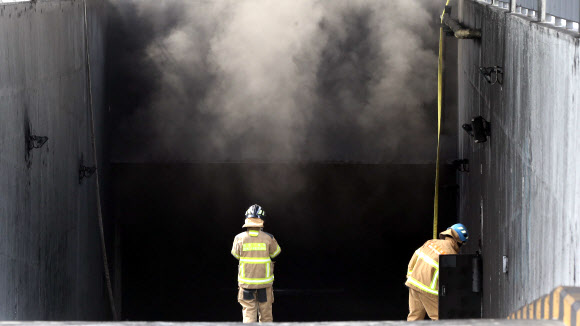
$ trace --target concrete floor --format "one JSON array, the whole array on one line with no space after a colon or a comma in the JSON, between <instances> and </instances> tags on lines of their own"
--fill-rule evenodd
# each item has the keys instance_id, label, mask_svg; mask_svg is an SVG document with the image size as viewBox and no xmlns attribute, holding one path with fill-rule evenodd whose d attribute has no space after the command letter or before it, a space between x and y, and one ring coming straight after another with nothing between
<instances>
[{"instance_id":1,"label":"concrete floor","mask_svg":"<svg viewBox=\"0 0 580 326\"><path fill-rule=\"evenodd\" d=\"M470 326L491 326L495 325L508 326L560 326L564 325L562 322L549 320L515 320L493 319L485 319L483 320L464 320L426 321L411 322L403 321L375 321L371 322L361 321L325 322L284 323L275 323L280 326L289 325L315 325L344 326L348 325L363 326L396 325L404 325L408 326L421 325ZM239 325L243 323L239 322L221 322L217 323L203 322L189 322L181 323L159 322L110 322L106 323L90 322L0 322L0 326L16 325L21 326L38 326L42 325L55 326L95 326L99 325L114 326L171 326L175 325L184 326L220 326Z\"/></svg>"}]
</instances>

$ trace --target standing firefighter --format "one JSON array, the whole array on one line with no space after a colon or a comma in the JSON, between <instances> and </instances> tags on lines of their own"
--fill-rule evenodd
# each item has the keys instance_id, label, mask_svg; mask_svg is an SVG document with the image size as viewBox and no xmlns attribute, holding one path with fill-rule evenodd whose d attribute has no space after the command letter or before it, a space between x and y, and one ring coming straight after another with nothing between
<instances>
[{"instance_id":1,"label":"standing firefighter","mask_svg":"<svg viewBox=\"0 0 580 326\"><path fill-rule=\"evenodd\" d=\"M439 265L439 255L452 254L457 254L461 245L466 242L468 238L468 234L467 230L463 224L455 224L439 234L440 240L428 240L423 246L416 250L408 265L407 278L405 285L409 287L409 308L410 312L407 318L408 321L420 320L424 319L426 312L432 320L438 320L438 287Z\"/></svg>"},{"instance_id":2,"label":"standing firefighter","mask_svg":"<svg viewBox=\"0 0 580 326\"><path fill-rule=\"evenodd\" d=\"M273 322L272 305L274 301L273 291L274 271L274 262L271 260L280 254L281 249L273 235L262 231L264 222L265 212L258 204L251 206L245 213L245 223L242 227L247 228L247 230L237 235L234 240L233 247L231 252L234 257L239 260L238 277L238 283L239 287L238 296L238 302L242 305L243 323L258 322L258 312L260 322Z\"/></svg>"}]
</instances>

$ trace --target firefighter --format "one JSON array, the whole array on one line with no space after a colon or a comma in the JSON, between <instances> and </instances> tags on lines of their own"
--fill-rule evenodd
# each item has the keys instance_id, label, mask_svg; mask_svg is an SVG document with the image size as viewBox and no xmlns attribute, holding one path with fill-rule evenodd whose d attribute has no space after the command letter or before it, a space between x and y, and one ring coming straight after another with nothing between
<instances>
[{"instance_id":1,"label":"firefighter","mask_svg":"<svg viewBox=\"0 0 580 326\"><path fill-rule=\"evenodd\" d=\"M271 260L280 254L281 249L273 235L262 231L264 223L265 213L261 206L256 204L249 207L245 214L245 223L242 227L247 230L239 234L234 238L233 247L231 252L234 257L239 260L238 277L238 301L242 307L243 323L259 322L273 322L272 306L274 299L273 292L274 270L274 262Z\"/></svg>"},{"instance_id":2,"label":"firefighter","mask_svg":"<svg viewBox=\"0 0 580 326\"><path fill-rule=\"evenodd\" d=\"M406 286L409 287L409 314L407 318L408 321L423 320L426 313L433 320L438 320L438 287L439 265L439 255L452 254L457 254L461 245L465 243L468 239L468 234L467 230L463 224L455 224L439 234L440 239L427 241L423 246L416 250L410 261L408 266Z\"/></svg>"}]
</instances>

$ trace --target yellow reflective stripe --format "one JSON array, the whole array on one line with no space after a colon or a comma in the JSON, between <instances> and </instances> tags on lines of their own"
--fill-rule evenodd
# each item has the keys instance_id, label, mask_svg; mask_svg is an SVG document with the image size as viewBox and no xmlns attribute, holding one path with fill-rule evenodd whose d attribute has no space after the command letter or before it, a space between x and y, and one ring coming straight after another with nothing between
<instances>
[{"instance_id":1,"label":"yellow reflective stripe","mask_svg":"<svg viewBox=\"0 0 580 326\"><path fill-rule=\"evenodd\" d=\"M232 250L231 253L235 258L239 260L240 259L239 255L236 254L235 251Z\"/></svg>"},{"instance_id":2,"label":"yellow reflective stripe","mask_svg":"<svg viewBox=\"0 0 580 326\"><path fill-rule=\"evenodd\" d=\"M437 283L438 276L439 270L437 269L433 277L433 279L430 287L431 289L435 289L435 286Z\"/></svg>"},{"instance_id":3,"label":"yellow reflective stripe","mask_svg":"<svg viewBox=\"0 0 580 326\"><path fill-rule=\"evenodd\" d=\"M280 254L281 250L280 246L278 244L277 249L274 253L270 255L271 258L275 258L276 256Z\"/></svg>"},{"instance_id":4,"label":"yellow reflective stripe","mask_svg":"<svg viewBox=\"0 0 580 326\"><path fill-rule=\"evenodd\" d=\"M407 275L410 275L413 271L413 269L408 269ZM414 254L417 255L421 254L420 253L420 250L418 249L417 249ZM416 264L416 261L415 264L413 266L417 265Z\"/></svg>"},{"instance_id":5,"label":"yellow reflective stripe","mask_svg":"<svg viewBox=\"0 0 580 326\"><path fill-rule=\"evenodd\" d=\"M244 243L243 246L243 251L266 251L267 249L266 244L264 243Z\"/></svg>"},{"instance_id":6,"label":"yellow reflective stripe","mask_svg":"<svg viewBox=\"0 0 580 326\"><path fill-rule=\"evenodd\" d=\"M254 264L267 263L271 262L271 259L268 257L241 257L240 260L242 262Z\"/></svg>"},{"instance_id":7,"label":"yellow reflective stripe","mask_svg":"<svg viewBox=\"0 0 580 326\"><path fill-rule=\"evenodd\" d=\"M438 295L438 291L431 289L417 280L411 277L409 277L408 280L408 282L416 286L420 289L428 293L435 294L433 295Z\"/></svg>"},{"instance_id":8,"label":"yellow reflective stripe","mask_svg":"<svg viewBox=\"0 0 580 326\"><path fill-rule=\"evenodd\" d=\"M239 273L242 278L245 277L245 265L246 264L242 263L240 265L240 273Z\"/></svg>"},{"instance_id":9,"label":"yellow reflective stripe","mask_svg":"<svg viewBox=\"0 0 580 326\"><path fill-rule=\"evenodd\" d=\"M250 230L249 233L250 236L258 236L259 232L260 231Z\"/></svg>"},{"instance_id":10,"label":"yellow reflective stripe","mask_svg":"<svg viewBox=\"0 0 580 326\"><path fill-rule=\"evenodd\" d=\"M265 284L270 283L274 281L274 277L273 275L267 278L250 278L238 277L238 281L241 283L250 284Z\"/></svg>"},{"instance_id":11,"label":"yellow reflective stripe","mask_svg":"<svg viewBox=\"0 0 580 326\"><path fill-rule=\"evenodd\" d=\"M439 269L439 266L437 262L436 262L430 257L422 252L419 252L419 258L420 258L430 265L437 269Z\"/></svg>"},{"instance_id":12,"label":"yellow reflective stripe","mask_svg":"<svg viewBox=\"0 0 580 326\"><path fill-rule=\"evenodd\" d=\"M270 265L272 264L268 263L266 265L266 278L269 278L270 274Z\"/></svg>"}]
</instances>

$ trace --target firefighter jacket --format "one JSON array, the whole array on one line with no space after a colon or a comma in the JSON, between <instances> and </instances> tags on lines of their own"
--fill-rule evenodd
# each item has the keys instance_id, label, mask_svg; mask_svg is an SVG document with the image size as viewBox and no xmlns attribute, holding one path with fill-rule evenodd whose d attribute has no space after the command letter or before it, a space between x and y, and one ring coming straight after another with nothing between
<instances>
[{"instance_id":1,"label":"firefighter jacket","mask_svg":"<svg viewBox=\"0 0 580 326\"><path fill-rule=\"evenodd\" d=\"M241 288L252 289L272 287L274 279L274 264L272 260L280 254L281 249L273 235L259 230L258 228L249 228L248 230L237 235L234 240L233 247L231 252L234 257L239 260L238 275L238 283Z\"/></svg>"},{"instance_id":2,"label":"firefighter jacket","mask_svg":"<svg viewBox=\"0 0 580 326\"><path fill-rule=\"evenodd\" d=\"M440 233L440 240L428 240L423 246L416 250L411 259L408 266L406 286L410 287L417 290L434 295L438 295L439 259L439 255L454 254L458 254L460 239L456 232L452 228Z\"/></svg>"}]
</instances>

